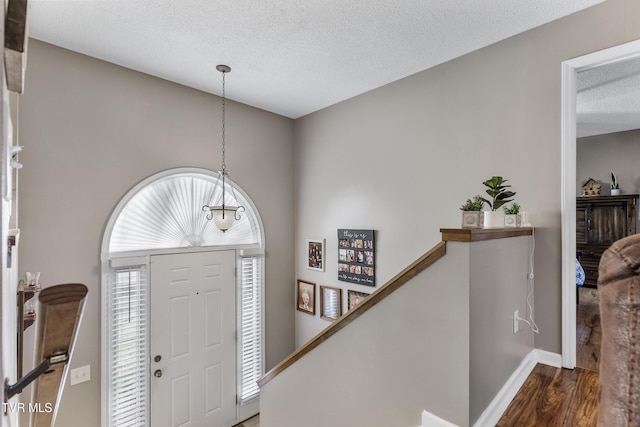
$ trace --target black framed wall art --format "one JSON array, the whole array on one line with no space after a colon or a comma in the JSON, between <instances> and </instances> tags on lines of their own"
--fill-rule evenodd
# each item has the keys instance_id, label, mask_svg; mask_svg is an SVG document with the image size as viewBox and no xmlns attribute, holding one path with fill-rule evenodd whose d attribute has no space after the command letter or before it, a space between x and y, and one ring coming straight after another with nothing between
<instances>
[{"instance_id":1,"label":"black framed wall art","mask_svg":"<svg viewBox=\"0 0 640 427\"><path fill-rule=\"evenodd\" d=\"M338 280L362 285L375 286L375 235L374 230L338 229Z\"/></svg>"}]
</instances>

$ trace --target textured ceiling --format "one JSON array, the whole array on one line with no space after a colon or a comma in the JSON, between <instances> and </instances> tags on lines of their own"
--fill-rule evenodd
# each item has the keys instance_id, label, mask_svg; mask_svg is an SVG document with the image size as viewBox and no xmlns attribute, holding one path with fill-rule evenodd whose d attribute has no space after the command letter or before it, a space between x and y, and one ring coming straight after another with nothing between
<instances>
[{"instance_id":1,"label":"textured ceiling","mask_svg":"<svg viewBox=\"0 0 640 427\"><path fill-rule=\"evenodd\" d=\"M370 0L269 0L30 0L30 35L34 38L113 63L214 94L220 94L221 77L214 67L222 63L233 67L227 78L227 96L232 99L289 117L296 118L310 113L598 3L604 0Z\"/></svg>"},{"instance_id":2,"label":"textured ceiling","mask_svg":"<svg viewBox=\"0 0 640 427\"><path fill-rule=\"evenodd\" d=\"M601 66L578 73L577 78L576 118L577 132L577 137L584 137L636 129L640 129L640 57L628 60Z\"/></svg>"}]
</instances>

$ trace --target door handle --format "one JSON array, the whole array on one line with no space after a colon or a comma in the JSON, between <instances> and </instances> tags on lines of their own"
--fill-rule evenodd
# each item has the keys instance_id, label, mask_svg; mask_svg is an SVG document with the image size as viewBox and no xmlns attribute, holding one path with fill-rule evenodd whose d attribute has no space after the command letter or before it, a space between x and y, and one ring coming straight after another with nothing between
<instances>
[{"instance_id":1,"label":"door handle","mask_svg":"<svg viewBox=\"0 0 640 427\"><path fill-rule=\"evenodd\" d=\"M162 377L162 371L158 369L154 372L154 376L158 378Z\"/></svg>"},{"instance_id":2,"label":"door handle","mask_svg":"<svg viewBox=\"0 0 640 427\"><path fill-rule=\"evenodd\" d=\"M156 362L160 362L161 360L161 355L157 355L154 357L154 361Z\"/></svg>"}]
</instances>

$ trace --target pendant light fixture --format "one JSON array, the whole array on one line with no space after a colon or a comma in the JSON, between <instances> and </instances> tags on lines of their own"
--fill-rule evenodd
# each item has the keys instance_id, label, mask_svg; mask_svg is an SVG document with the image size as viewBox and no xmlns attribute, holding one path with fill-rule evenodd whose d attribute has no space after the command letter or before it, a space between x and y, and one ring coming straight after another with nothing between
<instances>
[{"instance_id":1,"label":"pendant light fixture","mask_svg":"<svg viewBox=\"0 0 640 427\"><path fill-rule=\"evenodd\" d=\"M215 226L221 231L226 232L237 220L241 219L239 213L246 209L242 206L226 205L226 187L225 183L229 173L226 168L225 157L226 152L225 139L225 103L226 99L225 86L225 75L232 70L228 65L219 65L215 68L222 73L222 161L221 170L218 171L221 177L222 183L222 204L216 206L204 205L202 210L208 212L206 218L214 221ZM236 201L234 196L234 202Z\"/></svg>"}]
</instances>

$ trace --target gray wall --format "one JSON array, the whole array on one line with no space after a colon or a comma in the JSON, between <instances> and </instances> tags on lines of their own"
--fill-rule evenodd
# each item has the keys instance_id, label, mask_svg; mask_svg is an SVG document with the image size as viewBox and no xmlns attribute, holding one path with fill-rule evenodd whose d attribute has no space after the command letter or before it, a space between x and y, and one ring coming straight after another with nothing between
<instances>
[{"instance_id":1,"label":"gray wall","mask_svg":"<svg viewBox=\"0 0 640 427\"><path fill-rule=\"evenodd\" d=\"M526 277L530 267L529 261L534 241L530 236L470 243L447 242L447 252L458 246L468 247L470 295L470 374L469 383L470 397L469 406L470 424L474 424L524 359L534 348L534 331L524 322L520 320L518 334L513 332L513 311L518 310L520 318L528 319L527 298L531 290Z\"/></svg>"},{"instance_id":2,"label":"gray wall","mask_svg":"<svg viewBox=\"0 0 640 427\"><path fill-rule=\"evenodd\" d=\"M610 172L614 171L620 184L621 194L640 194L640 130L630 130L632 131L621 132L581 138L577 140L576 188L577 196L581 194L582 185L590 178L594 178L602 183L602 195L610 194Z\"/></svg>"},{"instance_id":3,"label":"gray wall","mask_svg":"<svg viewBox=\"0 0 640 427\"><path fill-rule=\"evenodd\" d=\"M446 255L308 354L274 378L261 389L261 405L260 424L264 427L302 426L306 427L349 426L416 426L420 424L420 415L424 409L460 426L469 426L469 332L470 328L469 293L469 244L450 250L448 245Z\"/></svg>"},{"instance_id":4,"label":"gray wall","mask_svg":"<svg viewBox=\"0 0 640 427\"><path fill-rule=\"evenodd\" d=\"M293 348L294 276L290 267L296 250L295 276L321 284L339 285L331 260L337 260L336 228L370 228L378 230L377 275L381 284L439 241L439 227L459 227L459 206L468 197L483 191L481 182L495 173L509 178L536 228L536 310L541 333L536 337L536 347L559 353L561 346L560 149L560 62L640 37L640 3L636 0L609 0L604 3L310 115L292 124L290 120L231 102L228 116L229 166L233 178L255 201L267 229L267 365L272 366ZM78 419L97 426L99 407L99 244L107 217L120 198L136 183L155 172L178 166L218 167L218 98L39 43L30 41L25 94L20 99L20 144L25 146L21 176L21 271L41 269L45 285L77 280L89 284L91 292L73 366L92 364L93 381L67 389L59 423L73 426ZM327 238L327 272L317 272L304 269L304 242L307 237ZM327 325L325 321L296 312L295 344L301 344ZM295 190L291 181L295 164Z\"/></svg>"},{"instance_id":5,"label":"gray wall","mask_svg":"<svg viewBox=\"0 0 640 427\"><path fill-rule=\"evenodd\" d=\"M20 145L25 146L20 158L24 166L20 174L20 223L22 231L20 250L20 271L41 271L43 285L70 282L85 283L89 288L89 295L71 368L91 364L91 382L66 387L57 424L97 426L100 422L100 245L105 225L113 208L131 187L152 174L169 168L189 166L218 170L220 163L220 98L32 40L30 44L25 92L20 101ZM293 308L289 298L293 274L293 127L292 120L230 101L227 105L227 164L233 179L253 200L263 220L266 231L266 367L272 367L294 349ZM233 75L227 80L228 94L233 92ZM220 78L213 69L212 78Z\"/></svg>"},{"instance_id":6,"label":"gray wall","mask_svg":"<svg viewBox=\"0 0 640 427\"><path fill-rule=\"evenodd\" d=\"M535 305L540 334L536 336L536 348L561 353L561 145L561 61L626 42L640 37L640 3L635 0L610 0L596 6L506 40L299 119L295 123L296 159L296 277L322 284L354 288L336 280L335 263L337 259L336 228L366 228L378 230L377 249L377 276L382 284L440 240L440 227L460 227L459 207L467 198L483 191L482 181L494 175L501 175L509 179L524 210L529 211L532 224L536 227L535 284ZM304 240L309 237L327 237L327 269L324 273L304 269ZM323 320L296 312L296 344L301 345L327 325Z\"/></svg>"},{"instance_id":7,"label":"gray wall","mask_svg":"<svg viewBox=\"0 0 640 427\"><path fill-rule=\"evenodd\" d=\"M313 427L338 426L418 426L422 411L426 410L461 427L473 425L523 360L534 348L533 332L522 324L521 332L513 333L513 312L517 309L526 318L526 306L528 261L532 245L530 236L470 243L447 242L446 255L308 354L267 383L261 390L261 427L297 426Z\"/></svg>"}]
</instances>

